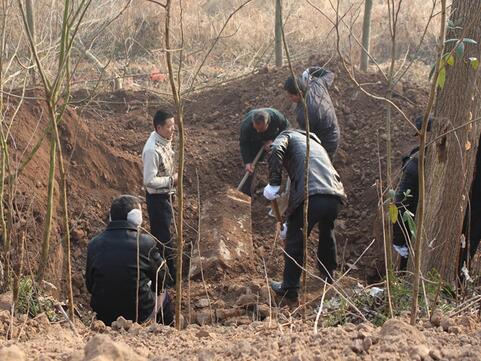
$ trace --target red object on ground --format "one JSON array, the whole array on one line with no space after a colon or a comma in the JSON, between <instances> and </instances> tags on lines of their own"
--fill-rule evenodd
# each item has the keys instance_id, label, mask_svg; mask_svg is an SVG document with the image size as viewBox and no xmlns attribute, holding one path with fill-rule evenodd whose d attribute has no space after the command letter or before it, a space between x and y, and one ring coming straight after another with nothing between
<instances>
[{"instance_id":1,"label":"red object on ground","mask_svg":"<svg viewBox=\"0 0 481 361\"><path fill-rule=\"evenodd\" d=\"M161 73L158 69L153 69L150 74L150 80L156 82L162 82L166 80L167 78L166 74Z\"/></svg>"}]
</instances>

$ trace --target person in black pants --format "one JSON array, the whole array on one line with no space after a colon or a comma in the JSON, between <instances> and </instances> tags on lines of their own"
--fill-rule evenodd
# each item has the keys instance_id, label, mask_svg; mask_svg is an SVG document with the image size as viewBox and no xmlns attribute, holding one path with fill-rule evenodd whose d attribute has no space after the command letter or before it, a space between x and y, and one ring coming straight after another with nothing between
<instances>
[{"instance_id":1,"label":"person in black pants","mask_svg":"<svg viewBox=\"0 0 481 361\"><path fill-rule=\"evenodd\" d=\"M175 170L174 153L172 147L172 141L175 130L174 118L172 114L163 110L158 110L154 116L153 121L154 130L148 139L143 149L142 157L143 161L143 181L146 192L146 198L151 230L152 235L160 242L159 247L162 255L166 259L169 271L169 285L173 285L175 281L175 257L172 237L170 231L170 227L172 220L172 211L171 198L175 192L175 186L177 182L177 174Z\"/></svg>"},{"instance_id":2,"label":"person in black pants","mask_svg":"<svg viewBox=\"0 0 481 361\"><path fill-rule=\"evenodd\" d=\"M464 247L461 247L459 260L458 273L461 283L466 279L466 277L464 269L469 271L471 261L474 257L478 249L481 237L481 152L478 144L478 147L474 175L471 187L469 202L466 209L463 228L463 233L466 237L466 241Z\"/></svg>"},{"instance_id":3,"label":"person in black pants","mask_svg":"<svg viewBox=\"0 0 481 361\"><path fill-rule=\"evenodd\" d=\"M315 225L318 224L319 236L319 240L317 254L318 266L323 279L327 278L327 282L332 282L333 271L337 268L336 243L334 231L334 225L341 206L341 201L338 196L321 194L315 194L309 197L308 214L308 234L310 234ZM302 269L297 266L296 262L302 265L303 259L303 204L301 204L288 219L287 235L286 239L285 250L291 257L285 257L285 266L283 276L283 283L286 288L298 288Z\"/></svg>"},{"instance_id":4,"label":"person in black pants","mask_svg":"<svg viewBox=\"0 0 481 361\"><path fill-rule=\"evenodd\" d=\"M271 287L277 294L292 299L297 299L299 286L299 282L302 270L299 266L303 266L303 230L304 184L304 160L306 156L306 132L301 130L288 130L281 133L273 142L268 162L269 166L269 183L264 190L264 196L269 200L275 200L279 195L283 166L287 171L291 183L288 206L286 211L287 223L283 227L287 227L285 247L285 263L282 282L272 282ZM333 273L337 266L336 247L336 242L334 234L334 225L340 209L342 202L346 197L339 175L333 166L326 150L322 147L321 142L316 135L310 133L309 179L308 184L309 201L308 210L308 234L317 223L319 228L318 263L322 278L329 282L333 282Z\"/></svg>"},{"instance_id":5,"label":"person in black pants","mask_svg":"<svg viewBox=\"0 0 481 361\"><path fill-rule=\"evenodd\" d=\"M400 256L399 271L406 271L409 255L409 249L407 240L408 236L411 232L407 223L404 222L403 218L404 212L409 211L412 215L413 219L415 218L418 202L418 169L419 147L417 146L411 150L409 154L402 159L402 172L400 180L395 192L395 202L399 212L398 220L393 227L393 248ZM423 115L418 115L415 119L415 126L419 131L422 127ZM428 124L427 128L428 132L431 130L433 118L430 116L428 119Z\"/></svg>"},{"instance_id":6,"label":"person in black pants","mask_svg":"<svg viewBox=\"0 0 481 361\"><path fill-rule=\"evenodd\" d=\"M146 200L150 223L150 229L153 236L161 242L158 246L162 255L166 259L170 277L169 278L168 285L170 286L174 285L175 279L175 263L174 244L170 230L170 226L172 222L172 208L170 194L150 194L146 191Z\"/></svg>"}]
</instances>

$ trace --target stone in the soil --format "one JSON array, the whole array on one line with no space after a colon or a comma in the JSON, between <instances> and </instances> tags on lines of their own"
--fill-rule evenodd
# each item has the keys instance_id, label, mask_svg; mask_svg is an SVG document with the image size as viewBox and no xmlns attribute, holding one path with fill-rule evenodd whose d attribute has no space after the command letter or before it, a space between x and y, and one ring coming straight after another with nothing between
<instances>
[{"instance_id":1,"label":"stone in the soil","mask_svg":"<svg viewBox=\"0 0 481 361\"><path fill-rule=\"evenodd\" d=\"M126 320L124 317L120 316L119 316L116 321L113 322L111 326L112 328L113 329L118 331L123 330L128 331L132 326L133 322L130 320Z\"/></svg>"},{"instance_id":2,"label":"stone in the soil","mask_svg":"<svg viewBox=\"0 0 481 361\"><path fill-rule=\"evenodd\" d=\"M134 336L139 334L142 329L142 327L137 323L133 323L129 329L128 332L129 334L134 335Z\"/></svg>"},{"instance_id":3,"label":"stone in the soil","mask_svg":"<svg viewBox=\"0 0 481 361\"><path fill-rule=\"evenodd\" d=\"M86 236L85 231L79 228L74 228L76 229L72 229L71 234L72 240L77 242L81 240Z\"/></svg>"},{"instance_id":4,"label":"stone in the soil","mask_svg":"<svg viewBox=\"0 0 481 361\"><path fill-rule=\"evenodd\" d=\"M430 350L429 355L433 360L438 361L436 360L441 360L442 358L441 352L438 350Z\"/></svg>"},{"instance_id":5,"label":"stone in the soil","mask_svg":"<svg viewBox=\"0 0 481 361\"><path fill-rule=\"evenodd\" d=\"M365 352L368 352L371 347L373 343L371 337L365 337L363 340L363 348Z\"/></svg>"},{"instance_id":6,"label":"stone in the soil","mask_svg":"<svg viewBox=\"0 0 481 361\"><path fill-rule=\"evenodd\" d=\"M359 339L355 339L351 345L351 350L356 353L359 354L363 353L364 351L363 341Z\"/></svg>"},{"instance_id":7,"label":"stone in the soil","mask_svg":"<svg viewBox=\"0 0 481 361\"><path fill-rule=\"evenodd\" d=\"M43 327L46 327L50 325L50 322L46 314L44 313L39 313L34 319L38 324L39 325Z\"/></svg>"},{"instance_id":8,"label":"stone in the soil","mask_svg":"<svg viewBox=\"0 0 481 361\"><path fill-rule=\"evenodd\" d=\"M413 347L410 352L410 356L412 360L425 360L429 357L430 349L424 344L420 344Z\"/></svg>"},{"instance_id":9,"label":"stone in the soil","mask_svg":"<svg viewBox=\"0 0 481 361\"><path fill-rule=\"evenodd\" d=\"M11 346L0 348L0 360L3 361L22 361L26 360L25 354L24 353L19 347L15 345L11 345Z\"/></svg>"},{"instance_id":10,"label":"stone in the soil","mask_svg":"<svg viewBox=\"0 0 481 361\"><path fill-rule=\"evenodd\" d=\"M201 338L209 338L211 336L209 332L205 330L202 329L200 330L196 333L196 337Z\"/></svg>"},{"instance_id":11,"label":"stone in the soil","mask_svg":"<svg viewBox=\"0 0 481 361\"><path fill-rule=\"evenodd\" d=\"M103 321L99 320L94 320L91 326L91 328L94 332L103 333L107 331L107 327Z\"/></svg>"},{"instance_id":12,"label":"stone in the soil","mask_svg":"<svg viewBox=\"0 0 481 361\"><path fill-rule=\"evenodd\" d=\"M83 358L73 358L73 360L90 361L148 361L145 357L140 356L133 351L126 345L123 343L115 342L106 335L99 334L91 338L84 348L84 353Z\"/></svg>"},{"instance_id":13,"label":"stone in the soil","mask_svg":"<svg viewBox=\"0 0 481 361\"><path fill-rule=\"evenodd\" d=\"M195 304L196 307L199 308L204 308L209 307L210 304L209 299L205 298L201 298L203 299L199 299Z\"/></svg>"},{"instance_id":14,"label":"stone in the soil","mask_svg":"<svg viewBox=\"0 0 481 361\"><path fill-rule=\"evenodd\" d=\"M444 318L444 316L440 310L435 310L432 314L430 320L430 321L435 327L439 327L441 324L441 322Z\"/></svg>"},{"instance_id":15,"label":"stone in the soil","mask_svg":"<svg viewBox=\"0 0 481 361\"><path fill-rule=\"evenodd\" d=\"M380 332L380 336L385 340L389 341L393 338L401 338L408 339L417 344L426 343L425 336L418 330L414 327L398 319L391 319L386 321L382 327Z\"/></svg>"},{"instance_id":16,"label":"stone in the soil","mask_svg":"<svg viewBox=\"0 0 481 361\"><path fill-rule=\"evenodd\" d=\"M195 318L197 324L202 325L211 324L213 320L212 317L210 310L201 310L196 313Z\"/></svg>"},{"instance_id":17,"label":"stone in the soil","mask_svg":"<svg viewBox=\"0 0 481 361\"><path fill-rule=\"evenodd\" d=\"M450 319L446 317L441 320L440 325L443 329L444 331L448 332L450 327L454 325L453 321Z\"/></svg>"},{"instance_id":18,"label":"stone in the soil","mask_svg":"<svg viewBox=\"0 0 481 361\"><path fill-rule=\"evenodd\" d=\"M253 272L254 266L250 260L254 259L254 251L252 238L251 213L251 198L234 189L226 189L221 191L215 197L206 200L202 209L201 218L202 224L200 250L195 249L189 274L194 279L200 279L203 269L204 279L214 280L224 276L226 271L237 272Z\"/></svg>"},{"instance_id":19,"label":"stone in the soil","mask_svg":"<svg viewBox=\"0 0 481 361\"><path fill-rule=\"evenodd\" d=\"M12 305L12 299L13 297L11 292L7 292L5 293L1 293L0 296L0 313L8 312L8 316L10 313L10 312Z\"/></svg>"},{"instance_id":20,"label":"stone in the soil","mask_svg":"<svg viewBox=\"0 0 481 361\"><path fill-rule=\"evenodd\" d=\"M257 306L257 312L260 318L263 319L270 316L271 309L268 305L262 304L258 305Z\"/></svg>"},{"instance_id":21,"label":"stone in the soil","mask_svg":"<svg viewBox=\"0 0 481 361\"><path fill-rule=\"evenodd\" d=\"M454 334L460 334L461 332L461 328L458 326L449 326L447 332Z\"/></svg>"},{"instance_id":22,"label":"stone in the soil","mask_svg":"<svg viewBox=\"0 0 481 361\"><path fill-rule=\"evenodd\" d=\"M254 294L244 294L239 297L236 303L238 307L252 307L258 304L258 296Z\"/></svg>"},{"instance_id":23,"label":"stone in the soil","mask_svg":"<svg viewBox=\"0 0 481 361\"><path fill-rule=\"evenodd\" d=\"M204 350L202 352L201 350L197 356L197 360L200 361L212 361L215 359L215 355L212 351Z\"/></svg>"},{"instance_id":24,"label":"stone in the soil","mask_svg":"<svg viewBox=\"0 0 481 361\"><path fill-rule=\"evenodd\" d=\"M232 308L230 309L218 309L215 311L216 317L217 322L222 322L230 318L239 316L246 310Z\"/></svg>"}]
</instances>

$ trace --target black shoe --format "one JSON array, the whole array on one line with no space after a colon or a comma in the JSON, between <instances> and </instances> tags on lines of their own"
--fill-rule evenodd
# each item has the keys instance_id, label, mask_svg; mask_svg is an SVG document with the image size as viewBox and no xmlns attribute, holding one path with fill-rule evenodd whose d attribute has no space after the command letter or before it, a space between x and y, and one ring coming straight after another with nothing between
<instances>
[{"instance_id":1,"label":"black shoe","mask_svg":"<svg viewBox=\"0 0 481 361\"><path fill-rule=\"evenodd\" d=\"M334 271L328 272L325 271L325 270L321 270L323 271L320 271L320 278L329 284L333 284L334 282Z\"/></svg>"},{"instance_id":2,"label":"black shoe","mask_svg":"<svg viewBox=\"0 0 481 361\"><path fill-rule=\"evenodd\" d=\"M288 288L284 286L282 282L272 281L271 282L271 288L277 295L285 298L291 300L297 300L298 296L298 288Z\"/></svg>"}]
</instances>

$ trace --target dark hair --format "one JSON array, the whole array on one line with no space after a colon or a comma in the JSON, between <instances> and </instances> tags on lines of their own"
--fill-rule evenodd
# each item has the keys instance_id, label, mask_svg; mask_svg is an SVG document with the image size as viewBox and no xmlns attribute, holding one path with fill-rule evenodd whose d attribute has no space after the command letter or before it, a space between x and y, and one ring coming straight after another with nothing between
<instances>
[{"instance_id":1,"label":"dark hair","mask_svg":"<svg viewBox=\"0 0 481 361\"><path fill-rule=\"evenodd\" d=\"M173 118L173 114L168 111L164 110L158 110L155 114L153 118L153 123L154 129L157 129L157 126L161 126L165 125L166 121L171 118Z\"/></svg>"},{"instance_id":2,"label":"dark hair","mask_svg":"<svg viewBox=\"0 0 481 361\"><path fill-rule=\"evenodd\" d=\"M297 90L296 83L293 77L289 76L286 80L284 84L284 89L289 93L295 95L299 95L298 88ZM297 87L298 85L300 91L305 93L306 89L306 85L302 78L303 77L298 77L297 80Z\"/></svg>"},{"instance_id":3,"label":"dark hair","mask_svg":"<svg viewBox=\"0 0 481 361\"><path fill-rule=\"evenodd\" d=\"M285 90L289 93L294 95L298 95L299 94L293 77L291 76L289 76L286 80L284 84L284 90Z\"/></svg>"},{"instance_id":4,"label":"dark hair","mask_svg":"<svg viewBox=\"0 0 481 361\"><path fill-rule=\"evenodd\" d=\"M130 195L122 195L117 198L113 200L110 210L110 217L112 221L121 220L127 220L127 215L132 209L139 208L140 202L138 198L134 196Z\"/></svg>"},{"instance_id":5,"label":"dark hair","mask_svg":"<svg viewBox=\"0 0 481 361\"><path fill-rule=\"evenodd\" d=\"M424 115L422 114L420 115L418 115L415 119L415 124L416 128L420 131L422 127ZM430 131L432 126L433 116L430 114L428 118L427 132L428 131Z\"/></svg>"},{"instance_id":6,"label":"dark hair","mask_svg":"<svg viewBox=\"0 0 481 361\"><path fill-rule=\"evenodd\" d=\"M253 121L253 123L257 124L255 125L264 124L268 124L270 118L268 112L261 110L254 112Z\"/></svg>"}]
</instances>

